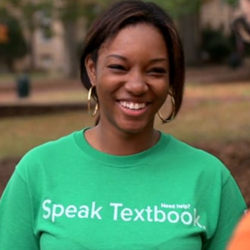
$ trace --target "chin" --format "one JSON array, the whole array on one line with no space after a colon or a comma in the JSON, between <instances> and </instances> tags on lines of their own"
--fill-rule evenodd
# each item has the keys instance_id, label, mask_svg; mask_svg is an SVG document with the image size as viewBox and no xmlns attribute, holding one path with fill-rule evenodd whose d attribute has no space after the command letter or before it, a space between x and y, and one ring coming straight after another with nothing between
<instances>
[{"instance_id":1,"label":"chin","mask_svg":"<svg viewBox=\"0 0 250 250\"><path fill-rule=\"evenodd\" d=\"M136 129L132 128L134 129L121 129L119 130L125 134L130 135L135 135L140 133L144 130Z\"/></svg>"},{"instance_id":2,"label":"chin","mask_svg":"<svg viewBox=\"0 0 250 250\"><path fill-rule=\"evenodd\" d=\"M144 125L146 124L131 123L129 124L123 124L119 126L119 125L116 127L120 128L118 129L124 133L129 134L137 134L142 133L146 131L148 131L148 126Z\"/></svg>"}]
</instances>

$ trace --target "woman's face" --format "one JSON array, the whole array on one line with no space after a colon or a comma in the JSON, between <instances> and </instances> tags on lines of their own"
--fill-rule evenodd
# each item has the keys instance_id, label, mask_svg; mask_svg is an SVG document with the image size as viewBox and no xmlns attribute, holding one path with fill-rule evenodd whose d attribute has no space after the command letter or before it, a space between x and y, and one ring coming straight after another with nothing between
<instances>
[{"instance_id":1,"label":"woman's face","mask_svg":"<svg viewBox=\"0 0 250 250\"><path fill-rule=\"evenodd\" d=\"M113 129L128 133L138 133L147 131L153 128L155 115L165 101L169 88L169 66L168 53L165 42L160 32L153 26L146 24L129 25L121 30L115 37L108 41L104 42L99 51L96 66L89 56L86 60L86 67L92 84L96 85L96 89L100 106L100 126L105 126L105 129Z\"/></svg>"}]
</instances>

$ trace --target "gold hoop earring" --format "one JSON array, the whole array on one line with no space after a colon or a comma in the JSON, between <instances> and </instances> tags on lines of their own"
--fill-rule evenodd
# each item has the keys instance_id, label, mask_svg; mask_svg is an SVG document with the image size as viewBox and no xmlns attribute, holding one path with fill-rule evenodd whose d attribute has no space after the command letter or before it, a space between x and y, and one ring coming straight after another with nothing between
<instances>
[{"instance_id":1,"label":"gold hoop earring","mask_svg":"<svg viewBox=\"0 0 250 250\"><path fill-rule=\"evenodd\" d=\"M99 107L99 105L97 97L93 96L94 102L95 100L95 106L93 114L91 111L91 100L93 88L97 86L93 85L92 85L88 92L88 100L87 98L88 110L89 114L93 117L97 114Z\"/></svg>"},{"instance_id":2,"label":"gold hoop earring","mask_svg":"<svg viewBox=\"0 0 250 250\"><path fill-rule=\"evenodd\" d=\"M159 110L158 113L157 113L159 117L162 121L163 123L167 123L171 122L174 118L176 114L175 113L175 100L172 94L170 92L169 94L171 98L172 108L172 110L169 116L165 119L163 117L161 113L160 112Z\"/></svg>"}]
</instances>

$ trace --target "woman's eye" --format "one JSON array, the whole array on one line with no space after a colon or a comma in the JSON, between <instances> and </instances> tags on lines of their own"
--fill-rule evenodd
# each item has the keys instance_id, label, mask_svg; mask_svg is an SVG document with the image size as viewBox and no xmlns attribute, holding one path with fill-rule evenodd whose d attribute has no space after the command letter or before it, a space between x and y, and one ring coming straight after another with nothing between
<instances>
[{"instance_id":1,"label":"woman's eye","mask_svg":"<svg viewBox=\"0 0 250 250\"><path fill-rule=\"evenodd\" d=\"M167 72L166 69L162 68L152 68L154 69L150 69L149 72L149 73L154 74L165 74Z\"/></svg>"},{"instance_id":2,"label":"woman's eye","mask_svg":"<svg viewBox=\"0 0 250 250\"><path fill-rule=\"evenodd\" d=\"M107 67L111 69L125 71L126 70L124 66L115 64L114 65L110 65Z\"/></svg>"}]
</instances>

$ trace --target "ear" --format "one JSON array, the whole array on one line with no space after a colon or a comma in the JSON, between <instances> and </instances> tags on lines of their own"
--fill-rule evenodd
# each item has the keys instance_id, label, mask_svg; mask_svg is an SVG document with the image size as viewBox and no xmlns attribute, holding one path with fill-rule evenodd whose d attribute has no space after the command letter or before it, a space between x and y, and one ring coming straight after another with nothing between
<instances>
[{"instance_id":1,"label":"ear","mask_svg":"<svg viewBox=\"0 0 250 250\"><path fill-rule=\"evenodd\" d=\"M90 81L92 85L95 85L96 81L96 66L94 62L91 58L91 57L90 53L89 56L88 54L85 60L85 65L87 73L89 77Z\"/></svg>"}]
</instances>

